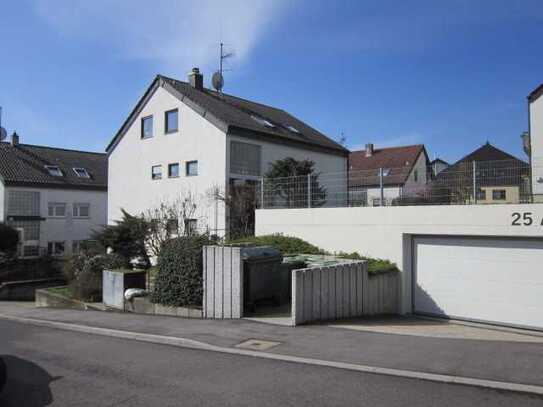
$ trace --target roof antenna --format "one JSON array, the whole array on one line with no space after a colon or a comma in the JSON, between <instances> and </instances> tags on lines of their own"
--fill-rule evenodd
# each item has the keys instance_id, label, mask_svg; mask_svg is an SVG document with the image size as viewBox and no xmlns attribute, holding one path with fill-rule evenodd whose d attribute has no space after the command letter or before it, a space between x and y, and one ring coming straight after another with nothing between
<instances>
[{"instance_id":1,"label":"roof antenna","mask_svg":"<svg viewBox=\"0 0 543 407\"><path fill-rule=\"evenodd\" d=\"M224 45L221 41L220 46L220 63L219 70L214 73L212 77L212 86L222 95L222 90L224 86L224 80L223 71L224 73L223 65L223 61L229 58L234 56L234 52L224 53Z\"/></svg>"},{"instance_id":2,"label":"roof antenna","mask_svg":"<svg viewBox=\"0 0 543 407\"><path fill-rule=\"evenodd\" d=\"M7 132L5 128L3 127L2 126L2 108L0 105L0 142L5 140L7 137Z\"/></svg>"}]
</instances>

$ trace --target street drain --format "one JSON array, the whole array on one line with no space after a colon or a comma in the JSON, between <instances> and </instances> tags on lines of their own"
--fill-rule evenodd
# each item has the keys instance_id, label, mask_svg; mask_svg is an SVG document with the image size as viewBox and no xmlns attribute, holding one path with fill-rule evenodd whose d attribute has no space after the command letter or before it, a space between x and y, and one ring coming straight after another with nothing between
<instances>
[{"instance_id":1,"label":"street drain","mask_svg":"<svg viewBox=\"0 0 543 407\"><path fill-rule=\"evenodd\" d=\"M234 346L237 348L248 349L253 350L264 351L272 348L281 344L281 342L267 341L265 340L252 339L245 341Z\"/></svg>"}]
</instances>

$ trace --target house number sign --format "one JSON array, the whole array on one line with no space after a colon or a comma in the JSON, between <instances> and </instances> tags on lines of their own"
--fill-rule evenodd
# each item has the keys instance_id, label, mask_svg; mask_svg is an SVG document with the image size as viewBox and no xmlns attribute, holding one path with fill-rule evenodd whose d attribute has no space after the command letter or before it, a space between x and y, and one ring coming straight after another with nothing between
<instances>
[{"instance_id":1,"label":"house number sign","mask_svg":"<svg viewBox=\"0 0 543 407\"><path fill-rule=\"evenodd\" d=\"M524 226L539 225L543 226L543 219L536 218L532 212L513 212L511 215L512 218L511 225L516 226Z\"/></svg>"}]
</instances>

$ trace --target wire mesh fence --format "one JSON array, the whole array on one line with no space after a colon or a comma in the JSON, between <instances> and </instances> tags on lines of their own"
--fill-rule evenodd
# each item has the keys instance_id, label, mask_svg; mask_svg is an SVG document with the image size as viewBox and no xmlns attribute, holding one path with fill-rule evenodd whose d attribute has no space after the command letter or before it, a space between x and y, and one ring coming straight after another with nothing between
<instances>
[{"instance_id":1,"label":"wire mesh fence","mask_svg":"<svg viewBox=\"0 0 543 407\"><path fill-rule=\"evenodd\" d=\"M289 208L388 206L429 205L511 204L532 203L543 202L543 160L533 160L531 165L519 160L481 161L462 162L440 170L433 166L381 168L335 173L323 173L281 178L264 178L256 185L257 207L262 209ZM540 182L542 191L537 191Z\"/></svg>"}]
</instances>

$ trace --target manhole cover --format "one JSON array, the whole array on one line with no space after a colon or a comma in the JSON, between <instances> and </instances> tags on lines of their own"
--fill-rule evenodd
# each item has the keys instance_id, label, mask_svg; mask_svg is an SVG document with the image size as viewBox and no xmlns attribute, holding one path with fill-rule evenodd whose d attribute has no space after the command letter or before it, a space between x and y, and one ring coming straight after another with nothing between
<instances>
[{"instance_id":1,"label":"manhole cover","mask_svg":"<svg viewBox=\"0 0 543 407\"><path fill-rule=\"evenodd\" d=\"M272 348L281 344L280 342L269 341L256 339L252 339L245 341L235 346L237 348L248 349L253 350L264 351Z\"/></svg>"}]
</instances>

